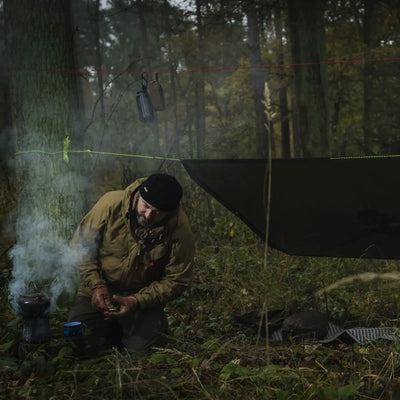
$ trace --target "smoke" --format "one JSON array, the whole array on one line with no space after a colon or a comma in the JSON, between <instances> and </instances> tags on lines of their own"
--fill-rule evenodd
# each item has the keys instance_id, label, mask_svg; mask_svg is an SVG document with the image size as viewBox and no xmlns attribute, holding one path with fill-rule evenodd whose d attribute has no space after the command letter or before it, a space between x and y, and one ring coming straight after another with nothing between
<instances>
[{"instance_id":1,"label":"smoke","mask_svg":"<svg viewBox=\"0 0 400 400\"><path fill-rule=\"evenodd\" d=\"M17 244L11 249L10 254L13 261L13 265L12 278L9 285L9 292L11 304L16 312L18 308L17 303L19 296L27 293L39 291L49 297L53 311L61 295L71 296L75 294L79 280L79 275L76 268L77 263L82 254L82 249L78 248L72 248L65 239L55 237L49 234L52 230L51 223L43 218L40 222L32 217L25 221L28 231L31 230L32 234L28 240L25 240L24 244Z\"/></svg>"},{"instance_id":2,"label":"smoke","mask_svg":"<svg viewBox=\"0 0 400 400\"><path fill-rule=\"evenodd\" d=\"M9 253L13 264L12 276L9 285L9 299L14 311L18 312L18 300L20 296L28 293L37 292L44 293L50 300L53 312L60 300L69 300L76 292L80 279L79 273L76 267L83 254L83 248L71 247L67 236L75 230L75 225L83 214L85 188L87 184L87 179L69 170L66 165L62 175L51 175L52 166L47 162L47 158L38 159L30 157L29 169L32 173L28 176L19 192L18 201L18 207L16 219L17 241Z\"/></svg>"}]
</instances>

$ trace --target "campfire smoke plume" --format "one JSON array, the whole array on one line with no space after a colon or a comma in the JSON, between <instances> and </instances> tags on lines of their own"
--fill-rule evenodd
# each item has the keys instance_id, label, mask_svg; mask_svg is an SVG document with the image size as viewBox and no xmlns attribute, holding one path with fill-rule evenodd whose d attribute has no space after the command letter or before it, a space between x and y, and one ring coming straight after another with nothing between
<instances>
[{"instance_id":1,"label":"campfire smoke plume","mask_svg":"<svg viewBox=\"0 0 400 400\"><path fill-rule=\"evenodd\" d=\"M23 243L19 243L14 246L10 252L13 263L12 279L9 285L10 300L14 310L17 311L18 307L17 301L20 296L32 291L32 284L50 299L52 310L54 310L61 295L67 295L72 296L75 292L79 281L79 277L75 267L78 259L80 258L81 252L78 248L71 248L66 240L53 235L50 222L44 219L39 221L31 219L25 222L27 228L32 231L31 235L26 235Z\"/></svg>"},{"instance_id":2,"label":"campfire smoke plume","mask_svg":"<svg viewBox=\"0 0 400 400\"><path fill-rule=\"evenodd\" d=\"M21 135L22 142L19 146L23 149L43 149L45 154L27 153L23 152L16 157L15 165L17 188L17 204L15 228L16 232L16 243L9 253L13 264L12 276L9 286L9 299L14 311L18 312L18 298L28 293L40 292L50 299L51 311L54 311L61 298L68 298L75 294L79 281L79 277L76 266L81 253L79 249L70 247L69 242L76 225L84 213L84 198L87 185L86 170L78 159L72 159L67 162L61 157L51 155L47 153L53 150L49 144L43 146L47 139L45 133L30 130L29 134ZM49 108L42 107L42 112L51 119L53 110L49 104Z\"/></svg>"}]
</instances>

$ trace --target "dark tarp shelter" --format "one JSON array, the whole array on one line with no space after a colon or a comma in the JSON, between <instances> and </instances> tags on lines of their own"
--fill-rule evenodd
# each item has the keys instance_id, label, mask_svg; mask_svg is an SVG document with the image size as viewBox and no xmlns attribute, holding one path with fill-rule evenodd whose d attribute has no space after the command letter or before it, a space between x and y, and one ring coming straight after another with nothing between
<instances>
[{"instance_id":1,"label":"dark tarp shelter","mask_svg":"<svg viewBox=\"0 0 400 400\"><path fill-rule=\"evenodd\" d=\"M400 173L400 157L377 158L330 159L326 158L300 159L273 159L271 169L271 191L269 245L290 255L325 256L332 257L400 259ZM265 178L268 164L266 159L204 159L202 160L182 160L183 164L191 178L216 199L241 219L257 234L265 241L266 221L266 191Z\"/></svg>"}]
</instances>

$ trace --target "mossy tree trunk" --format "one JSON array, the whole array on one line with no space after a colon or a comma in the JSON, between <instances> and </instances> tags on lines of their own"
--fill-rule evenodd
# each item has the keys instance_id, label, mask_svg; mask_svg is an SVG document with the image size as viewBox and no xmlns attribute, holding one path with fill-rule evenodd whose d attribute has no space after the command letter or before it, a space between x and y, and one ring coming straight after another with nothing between
<instances>
[{"instance_id":1,"label":"mossy tree trunk","mask_svg":"<svg viewBox=\"0 0 400 400\"><path fill-rule=\"evenodd\" d=\"M14 153L13 144L9 129L11 116L10 103L10 87L8 73L5 62L0 62L0 248L9 247L14 240L14 230L9 228L11 224L8 224L8 216L15 207L15 193L13 176L8 162L10 155ZM0 41L0 54L5 54L4 42ZM0 27L0 36L4 37L3 24Z\"/></svg>"},{"instance_id":2,"label":"mossy tree trunk","mask_svg":"<svg viewBox=\"0 0 400 400\"><path fill-rule=\"evenodd\" d=\"M68 136L73 145L80 146L79 107L76 69L73 44L73 31L71 25L70 2L66 0L45 0L41 1L19 0L4 0L8 54L10 58L13 134L15 138L16 153L15 158L17 198L18 203L17 220L17 241L23 244L35 237L40 241L45 235L47 240L68 239L83 213L83 195L82 180L77 173L77 161L82 174L84 163L78 155L69 155L69 162L63 159L63 153L52 154L63 150L63 142Z\"/></svg>"}]
</instances>

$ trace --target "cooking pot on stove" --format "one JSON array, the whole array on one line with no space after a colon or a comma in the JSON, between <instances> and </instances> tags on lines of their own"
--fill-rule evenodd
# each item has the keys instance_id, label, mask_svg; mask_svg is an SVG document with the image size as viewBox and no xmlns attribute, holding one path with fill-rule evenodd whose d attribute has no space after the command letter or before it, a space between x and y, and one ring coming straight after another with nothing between
<instances>
[{"instance_id":1,"label":"cooking pot on stove","mask_svg":"<svg viewBox=\"0 0 400 400\"><path fill-rule=\"evenodd\" d=\"M44 295L40 293L32 293L30 294L26 294L19 297L18 302L19 310L19 314L25 317L30 317L41 316L49 312L50 302L48 298Z\"/></svg>"}]
</instances>

